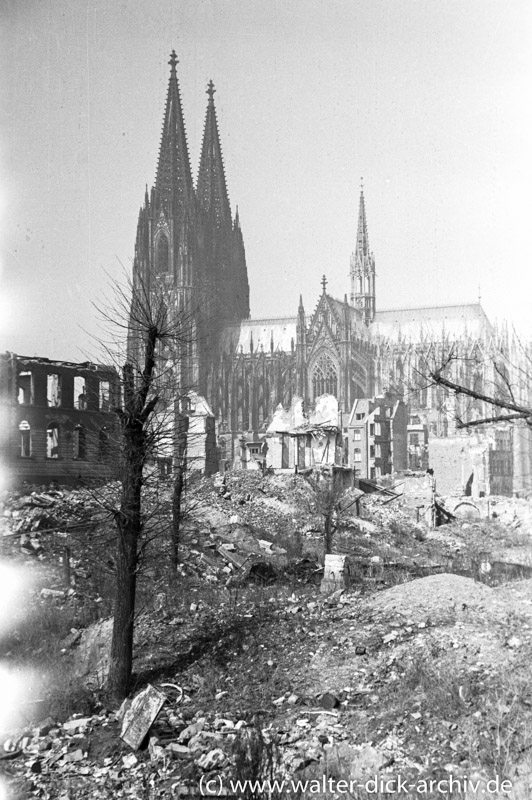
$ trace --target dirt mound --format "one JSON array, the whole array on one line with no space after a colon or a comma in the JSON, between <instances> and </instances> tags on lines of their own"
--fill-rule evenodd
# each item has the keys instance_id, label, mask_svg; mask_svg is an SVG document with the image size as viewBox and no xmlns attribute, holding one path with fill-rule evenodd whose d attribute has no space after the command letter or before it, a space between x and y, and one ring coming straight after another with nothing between
<instances>
[{"instance_id":1,"label":"dirt mound","mask_svg":"<svg viewBox=\"0 0 532 800\"><path fill-rule=\"evenodd\" d=\"M369 604L373 609L389 612L396 612L415 622L424 621L428 618L435 622L445 618L485 614L498 616L503 610L503 605L490 587L468 578L452 574L443 573L422 578L387 589L372 599Z\"/></svg>"},{"instance_id":2,"label":"dirt mound","mask_svg":"<svg viewBox=\"0 0 532 800\"><path fill-rule=\"evenodd\" d=\"M503 584L493 590L494 593L499 600L504 602L508 605L508 609L525 616L532 616L532 579L525 580Z\"/></svg>"}]
</instances>

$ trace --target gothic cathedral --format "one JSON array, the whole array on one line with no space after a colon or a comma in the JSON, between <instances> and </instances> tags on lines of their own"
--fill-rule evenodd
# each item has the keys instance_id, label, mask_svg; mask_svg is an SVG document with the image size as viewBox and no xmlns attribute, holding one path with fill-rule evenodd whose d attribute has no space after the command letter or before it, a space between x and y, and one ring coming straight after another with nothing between
<instances>
[{"instance_id":1,"label":"gothic cathedral","mask_svg":"<svg viewBox=\"0 0 532 800\"><path fill-rule=\"evenodd\" d=\"M260 435L279 403L286 407L298 396L308 408L322 394L334 395L342 412L349 412L355 400L388 393L407 399L411 412L421 413L432 435L446 436L460 412L461 399L452 398L453 408L441 387L429 386L420 376L426 375L428 361L437 362L452 350L456 357L456 378L473 386L477 381L496 383L500 366L495 355L511 349L507 331L494 328L479 303L381 310L376 303L375 258L370 250L364 193L360 193L356 242L350 263L350 285L342 300L328 295L325 275L314 312L307 315L301 297L295 317L250 319L249 286L243 237L237 211L233 218L227 190L212 80L207 87L208 98L197 183L193 183L177 71L177 57L171 52L170 73L155 183L140 209L133 267L133 290L163 294L169 309L188 322L189 334L176 352L167 353L174 384L180 392L191 390L206 398L217 420L219 434L229 444L245 434Z\"/></svg>"}]
</instances>

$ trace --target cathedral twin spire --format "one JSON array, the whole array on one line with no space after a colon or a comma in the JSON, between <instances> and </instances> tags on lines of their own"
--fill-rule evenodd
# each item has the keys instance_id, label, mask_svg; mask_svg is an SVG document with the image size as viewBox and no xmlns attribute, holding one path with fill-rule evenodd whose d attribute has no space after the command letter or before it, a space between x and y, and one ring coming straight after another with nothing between
<instances>
[{"instance_id":1,"label":"cathedral twin spire","mask_svg":"<svg viewBox=\"0 0 532 800\"><path fill-rule=\"evenodd\" d=\"M194 196L194 189L176 65L179 63L174 49L169 59L170 73L155 185L156 196L167 214L181 215L190 204ZM214 101L214 86L211 80L207 88L208 100L196 195L201 209L208 214L213 215L218 226L223 222L231 222L231 211L227 192L222 154Z\"/></svg>"},{"instance_id":2,"label":"cathedral twin spire","mask_svg":"<svg viewBox=\"0 0 532 800\"><path fill-rule=\"evenodd\" d=\"M203 142L198 176L197 195L200 206L206 213L212 215L217 226L231 220L231 211L227 192L224 168L214 100L215 89L212 80L208 84L207 93L209 98L206 115Z\"/></svg>"},{"instance_id":3,"label":"cathedral twin spire","mask_svg":"<svg viewBox=\"0 0 532 800\"><path fill-rule=\"evenodd\" d=\"M175 51L173 49L169 63L171 67L160 147L155 187L158 196L163 206L170 212L169 206L172 202L176 206L170 210L175 213L187 206L193 195L193 186L185 127L176 68L178 61Z\"/></svg>"}]
</instances>

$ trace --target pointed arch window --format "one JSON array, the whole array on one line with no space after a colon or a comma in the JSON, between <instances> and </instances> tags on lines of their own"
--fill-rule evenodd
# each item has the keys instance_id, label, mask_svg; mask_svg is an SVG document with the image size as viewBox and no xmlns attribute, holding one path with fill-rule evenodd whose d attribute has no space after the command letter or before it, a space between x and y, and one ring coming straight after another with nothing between
<instances>
[{"instance_id":1,"label":"pointed arch window","mask_svg":"<svg viewBox=\"0 0 532 800\"><path fill-rule=\"evenodd\" d=\"M31 458L31 429L29 424L26 420L22 420L19 425L20 439L20 453L21 457L26 458Z\"/></svg>"},{"instance_id":2,"label":"pointed arch window","mask_svg":"<svg viewBox=\"0 0 532 800\"><path fill-rule=\"evenodd\" d=\"M312 378L313 392L313 399L315 400L320 396L324 394L329 394L336 397L338 390L338 381L336 369L332 361L327 355L323 355L318 361L315 367Z\"/></svg>"},{"instance_id":3,"label":"pointed arch window","mask_svg":"<svg viewBox=\"0 0 532 800\"><path fill-rule=\"evenodd\" d=\"M166 234L160 233L156 239L155 250L155 268L157 273L167 273L169 270L169 243Z\"/></svg>"}]
</instances>

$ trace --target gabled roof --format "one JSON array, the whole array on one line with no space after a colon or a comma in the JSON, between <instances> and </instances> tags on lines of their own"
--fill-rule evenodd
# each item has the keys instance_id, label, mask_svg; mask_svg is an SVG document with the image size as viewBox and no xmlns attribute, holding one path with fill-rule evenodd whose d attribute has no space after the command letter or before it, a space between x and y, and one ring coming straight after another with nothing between
<instances>
[{"instance_id":1,"label":"gabled roof","mask_svg":"<svg viewBox=\"0 0 532 800\"><path fill-rule=\"evenodd\" d=\"M433 306L377 310L374 322L371 327L372 333L387 337L393 340L400 338L420 341L426 337L439 339L443 335L453 337L460 337L466 334L483 338L492 334L493 327L479 303L468 304Z\"/></svg>"}]
</instances>

